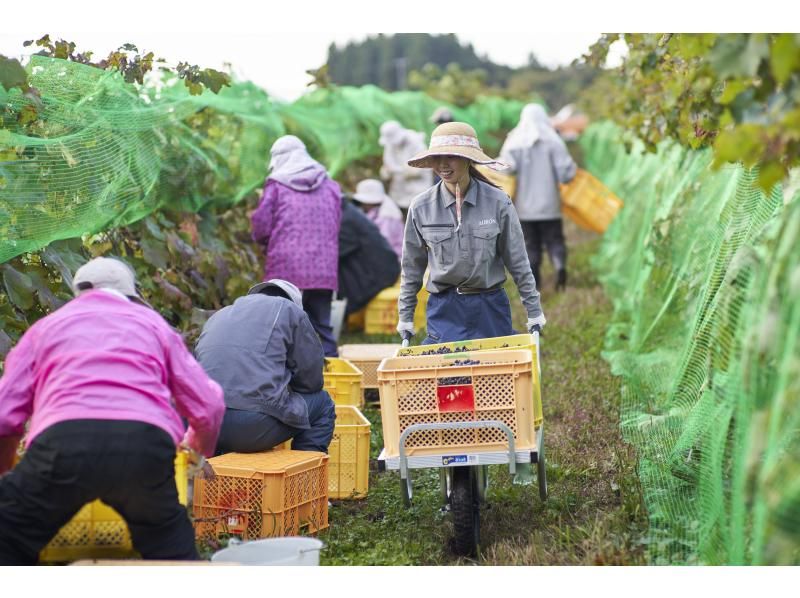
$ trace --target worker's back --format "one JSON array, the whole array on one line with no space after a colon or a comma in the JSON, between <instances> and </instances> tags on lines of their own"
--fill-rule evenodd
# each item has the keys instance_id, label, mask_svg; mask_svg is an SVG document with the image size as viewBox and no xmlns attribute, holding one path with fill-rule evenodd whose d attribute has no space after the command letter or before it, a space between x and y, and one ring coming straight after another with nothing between
<instances>
[{"instance_id":1,"label":"worker's back","mask_svg":"<svg viewBox=\"0 0 800 598\"><path fill-rule=\"evenodd\" d=\"M212 316L205 325L195 349L197 359L211 378L224 388L226 408L267 414L291 426L302 428L309 426L305 401L297 394L318 392L323 386L323 352L321 344L306 314L288 299L260 294L254 294L237 298L233 305L223 308Z\"/></svg>"}]
</instances>

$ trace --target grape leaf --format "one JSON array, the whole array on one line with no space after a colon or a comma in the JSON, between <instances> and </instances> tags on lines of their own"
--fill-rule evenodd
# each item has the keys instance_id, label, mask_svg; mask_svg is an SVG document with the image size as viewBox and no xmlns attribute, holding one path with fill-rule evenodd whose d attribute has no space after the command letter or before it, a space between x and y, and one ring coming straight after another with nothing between
<instances>
[{"instance_id":1,"label":"grape leaf","mask_svg":"<svg viewBox=\"0 0 800 598\"><path fill-rule=\"evenodd\" d=\"M33 291L34 293L34 286L30 277L23 273L15 269L9 264L2 265L3 275L3 282L7 292L10 301L20 309L27 310L33 306L34 302Z\"/></svg>"},{"instance_id":2,"label":"grape leaf","mask_svg":"<svg viewBox=\"0 0 800 598\"><path fill-rule=\"evenodd\" d=\"M7 90L17 87L24 89L28 87L27 78L27 73L20 63L17 59L13 59L0 55L0 84Z\"/></svg>"}]
</instances>

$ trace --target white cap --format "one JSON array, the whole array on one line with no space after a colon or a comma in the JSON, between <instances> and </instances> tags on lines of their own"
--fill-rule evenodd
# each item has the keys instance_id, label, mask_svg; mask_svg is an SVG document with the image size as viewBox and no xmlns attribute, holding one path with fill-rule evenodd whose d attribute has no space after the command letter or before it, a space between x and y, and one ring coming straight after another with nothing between
<instances>
[{"instance_id":1,"label":"white cap","mask_svg":"<svg viewBox=\"0 0 800 598\"><path fill-rule=\"evenodd\" d=\"M247 294L250 295L264 292L267 289L275 289L279 290L281 295L288 299L302 309L303 308L302 297L302 292L293 284L287 281L280 279L271 279L271 280L257 284L250 288ZM268 295L273 293L264 293Z\"/></svg>"},{"instance_id":2,"label":"white cap","mask_svg":"<svg viewBox=\"0 0 800 598\"><path fill-rule=\"evenodd\" d=\"M77 269L73 279L73 291L76 296L85 290L106 288L119 292L128 297L139 298L135 285L135 274L129 266L120 260L106 257L96 257Z\"/></svg>"},{"instance_id":3,"label":"white cap","mask_svg":"<svg viewBox=\"0 0 800 598\"><path fill-rule=\"evenodd\" d=\"M374 179L367 179L360 181L357 185L353 198L362 204L377 205L382 203L390 198L386 195L384 185L380 180Z\"/></svg>"}]
</instances>

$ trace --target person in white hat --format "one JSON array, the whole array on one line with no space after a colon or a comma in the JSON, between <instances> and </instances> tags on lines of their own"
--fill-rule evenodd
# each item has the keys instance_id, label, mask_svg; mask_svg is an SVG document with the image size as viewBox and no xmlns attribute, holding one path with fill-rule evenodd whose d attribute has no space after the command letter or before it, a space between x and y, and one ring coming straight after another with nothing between
<instances>
[{"instance_id":1,"label":"person in white hat","mask_svg":"<svg viewBox=\"0 0 800 598\"><path fill-rule=\"evenodd\" d=\"M576 176L577 167L565 143L552 126L544 108L537 104L528 104L522 110L519 123L509 134L500 152L500 159L509 164L517 176L515 207L522 225L528 256L534 276L538 278L543 256L542 245L546 248L556 273L556 290L564 289L567 281L567 249L563 232L559 183L567 183Z\"/></svg>"},{"instance_id":2,"label":"person in white hat","mask_svg":"<svg viewBox=\"0 0 800 598\"><path fill-rule=\"evenodd\" d=\"M392 248L399 257L402 251L404 227L403 216L400 210L385 192L383 183L376 179L366 179L358 182L353 198L360 206L370 220L375 223Z\"/></svg>"},{"instance_id":3,"label":"person in white hat","mask_svg":"<svg viewBox=\"0 0 800 598\"><path fill-rule=\"evenodd\" d=\"M383 156L383 162L380 172L381 178L389 182L389 195L401 209L407 210L413 198L431 185L432 181L430 173L409 167L407 160L425 148L424 133L419 132L404 128L401 124L396 121L391 120L384 123L380 129L379 144L384 147Z\"/></svg>"},{"instance_id":4,"label":"person in white hat","mask_svg":"<svg viewBox=\"0 0 800 598\"><path fill-rule=\"evenodd\" d=\"M404 233L398 331L403 336L414 335L414 311L426 268L431 269L426 288L431 293L427 306L427 335L424 344L513 335L509 300L503 288L507 269L513 277L528 315L527 327L529 331L540 330L546 323L535 281L526 252L520 223L509 197L476 170L472 164L485 164L500 170L504 165L483 153L474 129L466 123L452 122L440 125L433 131L429 149L411 158L408 163L411 167L432 169L442 180L415 198L409 210Z\"/></svg>"},{"instance_id":5,"label":"person in white hat","mask_svg":"<svg viewBox=\"0 0 800 598\"><path fill-rule=\"evenodd\" d=\"M224 388L226 409L216 449L217 454L232 452L248 453L268 450L290 439L294 450L327 452L333 434L336 416L333 401L323 387L324 354L322 345L308 316L304 311L302 293L296 286L285 280L273 279L253 286L246 295L236 299L233 304L218 311L206 322L195 348L197 359L209 375Z\"/></svg>"},{"instance_id":6,"label":"person in white hat","mask_svg":"<svg viewBox=\"0 0 800 598\"><path fill-rule=\"evenodd\" d=\"M174 479L175 448L181 443L209 457L213 454L224 410L222 389L204 373L184 344L182 337L155 311L143 305L136 288L134 272L119 259L97 257L78 269L73 279L75 299L33 324L6 358L0 390L0 564L34 564L45 545L85 504L99 498L120 513L129 526L133 547L146 559L198 559L193 530L184 507L180 504ZM27 420L26 452L15 468L2 476L10 467ZM188 431L181 418L188 420Z\"/></svg>"}]
</instances>

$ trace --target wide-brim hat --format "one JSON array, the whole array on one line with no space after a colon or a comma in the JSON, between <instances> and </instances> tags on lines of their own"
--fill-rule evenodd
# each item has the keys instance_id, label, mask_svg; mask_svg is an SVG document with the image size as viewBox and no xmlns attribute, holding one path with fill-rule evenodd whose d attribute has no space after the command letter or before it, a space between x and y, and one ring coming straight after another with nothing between
<instances>
[{"instance_id":1,"label":"wide-brim hat","mask_svg":"<svg viewBox=\"0 0 800 598\"><path fill-rule=\"evenodd\" d=\"M465 158L475 163L485 165L495 170L505 170L509 166L486 155L481 148L474 128L467 123L459 122L442 123L432 132L429 149L419 153L407 161L409 166L420 168L432 168L431 157L450 155Z\"/></svg>"},{"instance_id":2,"label":"wide-brim hat","mask_svg":"<svg viewBox=\"0 0 800 598\"><path fill-rule=\"evenodd\" d=\"M293 284L287 281L280 279L273 279L254 285L249 289L247 294L251 295L259 293L271 294L271 291L277 291L282 296L288 299L302 309L303 308L302 297L302 292Z\"/></svg>"},{"instance_id":3,"label":"wide-brim hat","mask_svg":"<svg viewBox=\"0 0 800 598\"><path fill-rule=\"evenodd\" d=\"M360 181L357 185L353 198L360 203L371 205L377 205L381 204L385 201L390 200L389 196L385 193L385 189L382 181L375 179L367 179Z\"/></svg>"}]
</instances>

